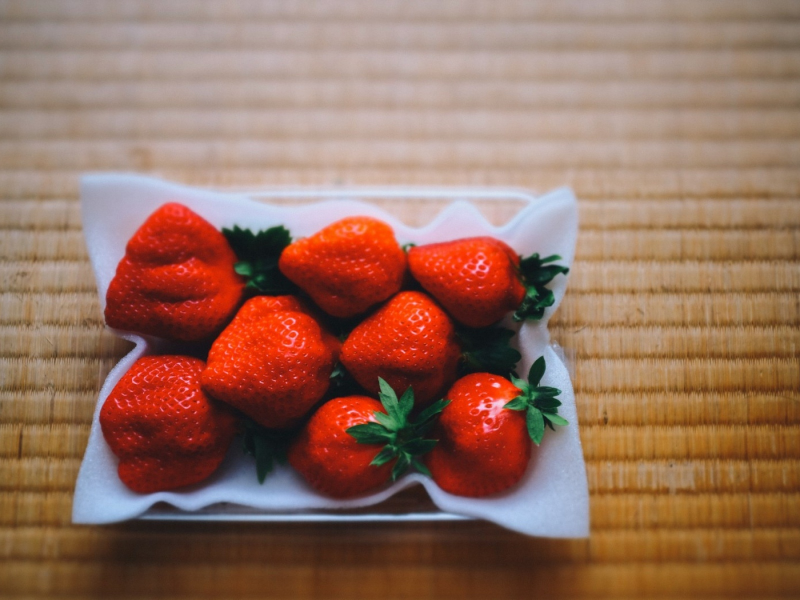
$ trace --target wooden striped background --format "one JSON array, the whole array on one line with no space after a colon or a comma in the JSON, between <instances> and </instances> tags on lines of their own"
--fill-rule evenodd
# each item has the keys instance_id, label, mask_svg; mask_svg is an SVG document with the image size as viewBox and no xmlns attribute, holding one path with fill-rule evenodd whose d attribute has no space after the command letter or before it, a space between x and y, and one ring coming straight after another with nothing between
<instances>
[{"instance_id":1,"label":"wooden striped background","mask_svg":"<svg viewBox=\"0 0 800 600\"><path fill-rule=\"evenodd\" d=\"M428 598L771 598L800 597L800 3L791 0L379 1L0 0L0 557L0 595L4 598L187 598ZM540 190L571 184L581 199L581 231L571 287L552 325L553 336L571 353L591 495L592 536L580 541L529 539L480 523L402 526L131 523L108 527L72 527L71 496L99 385L128 347L105 332L82 239L77 193L78 175L89 170L139 171L191 184L228 188L280 184L424 184L520 186ZM437 202L385 202L384 206L411 223L425 223L442 208ZM515 204L480 205L498 223L514 215Z\"/></svg>"}]
</instances>

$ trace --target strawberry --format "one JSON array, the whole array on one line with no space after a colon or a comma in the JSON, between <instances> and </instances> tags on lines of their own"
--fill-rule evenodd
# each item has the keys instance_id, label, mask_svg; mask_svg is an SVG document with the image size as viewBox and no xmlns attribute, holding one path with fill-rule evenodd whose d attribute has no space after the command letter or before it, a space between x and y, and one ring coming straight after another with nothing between
<instances>
[{"instance_id":1,"label":"strawberry","mask_svg":"<svg viewBox=\"0 0 800 600\"><path fill-rule=\"evenodd\" d=\"M422 292L408 291L398 294L353 329L342 346L341 363L356 382L373 394L379 391L376 383L379 377L386 379L392 387L399 389L414 387L417 405L424 406L436 398L461 374L482 369L504 375L511 372L520 357L520 353L508 345L514 331L497 328L474 330L456 328L446 313L428 296Z\"/></svg>"},{"instance_id":2,"label":"strawberry","mask_svg":"<svg viewBox=\"0 0 800 600\"><path fill-rule=\"evenodd\" d=\"M206 364L199 359L183 356L148 356L138 360L116 385L102 407L99 419L104 438L113 452L119 459L118 473L122 482L134 492L147 493L173 489L198 483L210 476L221 463L237 431L236 419L224 406L209 398L200 387L199 378Z\"/></svg>"},{"instance_id":3,"label":"strawberry","mask_svg":"<svg viewBox=\"0 0 800 600\"><path fill-rule=\"evenodd\" d=\"M310 237L297 241L286 247L280 257L279 266L281 272L304 291L326 312L332 316L346 318L361 314L376 304L387 299L400 290L406 267L405 254L395 239L393 231L387 224L370 217L348 217L326 227Z\"/></svg>"},{"instance_id":4,"label":"strawberry","mask_svg":"<svg viewBox=\"0 0 800 600\"><path fill-rule=\"evenodd\" d=\"M382 377L395 389L414 388L416 401L419 405L428 404L438 396L455 380L461 352L453 323L444 311L424 293L409 291L399 293L388 302L354 328L342 346L341 362L358 383L371 393L379 393L378 378Z\"/></svg>"},{"instance_id":5,"label":"strawberry","mask_svg":"<svg viewBox=\"0 0 800 600\"><path fill-rule=\"evenodd\" d=\"M109 327L176 340L195 341L210 337L220 331L235 312L242 297L244 282L233 270L236 257L222 234L209 223L185 206L170 202L162 206L149 217L128 242L125 255L119 264L107 291L105 317Z\"/></svg>"},{"instance_id":6,"label":"strawberry","mask_svg":"<svg viewBox=\"0 0 800 600\"><path fill-rule=\"evenodd\" d=\"M295 426L326 393L339 349L339 341L325 331L311 313L297 298L290 296L258 296L246 302L230 324L220 335L212 346L208 356L208 366L201 376L202 386L207 393L235 407L264 427L282 429Z\"/></svg>"},{"instance_id":7,"label":"strawberry","mask_svg":"<svg viewBox=\"0 0 800 600\"><path fill-rule=\"evenodd\" d=\"M428 475L427 469L418 457L430 450L437 442L422 437L430 428L434 419L447 403L440 400L421 413L415 421L410 421L409 416L414 406L413 391L409 387L399 400L391 387L383 379L379 380L380 402L365 396L351 396L334 399L324 404L311 418L290 447L288 455L289 463L318 491L337 498L346 498L360 495L380 487L390 480L395 480L412 466Z\"/></svg>"},{"instance_id":8,"label":"strawberry","mask_svg":"<svg viewBox=\"0 0 800 600\"><path fill-rule=\"evenodd\" d=\"M514 319L518 321L528 318L541 320L545 309L556 301L551 291L544 286L560 273L567 274L568 268L555 265L544 265L561 258L555 255L540 260L537 253L523 260L505 242L489 237L475 237L409 248L408 256L409 270L422 287L441 303L454 319L466 326L476 328L485 327L497 322L510 312L515 310Z\"/></svg>"},{"instance_id":9,"label":"strawberry","mask_svg":"<svg viewBox=\"0 0 800 600\"><path fill-rule=\"evenodd\" d=\"M445 396L451 402L443 411L431 435L440 441L426 458L425 462L435 482L445 491L462 496L481 497L501 492L515 485L525 473L531 453L531 441L538 445L543 437L545 426L566 425L566 421L557 414L557 408L561 403L554 397L560 393L558 389L538 385L545 370L545 362L543 356L533 364L529 373L529 382L513 377L512 382L496 375L485 373L470 374L458 380Z\"/></svg>"},{"instance_id":10,"label":"strawberry","mask_svg":"<svg viewBox=\"0 0 800 600\"><path fill-rule=\"evenodd\" d=\"M326 402L311 418L290 447L288 456L289 462L306 480L315 489L325 494L340 498L356 496L383 485L390 477L392 465L388 462L376 468L370 463L381 449L379 445L359 445L356 440L346 433L347 429L357 424L378 423L373 413L381 411L383 406L377 401L365 396L348 396Z\"/></svg>"}]
</instances>

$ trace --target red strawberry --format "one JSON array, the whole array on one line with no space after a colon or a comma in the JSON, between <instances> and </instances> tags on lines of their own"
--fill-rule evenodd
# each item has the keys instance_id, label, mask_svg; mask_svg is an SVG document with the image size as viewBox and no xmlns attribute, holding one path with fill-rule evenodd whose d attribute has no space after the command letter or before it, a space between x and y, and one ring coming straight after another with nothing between
<instances>
[{"instance_id":1,"label":"red strawberry","mask_svg":"<svg viewBox=\"0 0 800 600\"><path fill-rule=\"evenodd\" d=\"M221 330L234 313L242 297L245 282L233 271L237 258L222 234L209 223L185 206L171 202L162 206L151 215L128 242L125 256L121 261L107 291L105 317L110 327L176 340L195 341L207 338Z\"/></svg>"},{"instance_id":2,"label":"red strawberry","mask_svg":"<svg viewBox=\"0 0 800 600\"><path fill-rule=\"evenodd\" d=\"M489 495L507 489L519 481L526 469L531 454L531 441L527 431L524 414L504 408L505 404L520 394L520 390L505 379L496 375L477 373L459 379L445 395L452 402L443 412L431 436L439 440L439 444L425 459L434 480L443 490L457 495L477 497Z\"/></svg>"},{"instance_id":3,"label":"red strawberry","mask_svg":"<svg viewBox=\"0 0 800 600\"><path fill-rule=\"evenodd\" d=\"M473 328L485 327L497 322L510 312L515 311L514 320L542 318L545 308L554 304L554 295L544 285L560 273L566 273L569 269L555 265L543 266L561 257L555 256L539 259L538 253L521 260L511 247L499 240L489 237L474 237L410 248L408 255L409 269L418 282L459 322Z\"/></svg>"},{"instance_id":4,"label":"red strawberry","mask_svg":"<svg viewBox=\"0 0 800 600\"><path fill-rule=\"evenodd\" d=\"M378 393L378 379L382 376L394 390L413 387L417 403L424 405L441 396L442 392L455 380L461 352L453 323L444 311L425 294L418 292L401 292L358 325L349 335L342 347L341 362L358 383L371 393Z\"/></svg>"},{"instance_id":5,"label":"red strawberry","mask_svg":"<svg viewBox=\"0 0 800 600\"><path fill-rule=\"evenodd\" d=\"M512 383L501 377L486 373L471 374L458 380L445 396L451 402L444 410L431 436L440 440L425 460L434 481L445 491L462 496L481 497L504 491L517 483L525 473L531 452L531 440L538 445L541 441L545 426L566 425L566 421L556 413L561 402L554 398L561 392L554 388L537 386L545 370L544 358L539 358L530 369L529 382L514 378Z\"/></svg>"},{"instance_id":6,"label":"red strawberry","mask_svg":"<svg viewBox=\"0 0 800 600\"><path fill-rule=\"evenodd\" d=\"M379 402L366 396L351 396L332 400L324 404L312 417L291 446L288 455L290 464L317 490L328 495L341 498L359 495L382 485L389 480L393 464L387 463L380 466L372 466L371 462L381 449L381 445L361 445L345 431L352 426L369 422L378 424L373 413L384 410Z\"/></svg>"},{"instance_id":7,"label":"red strawberry","mask_svg":"<svg viewBox=\"0 0 800 600\"><path fill-rule=\"evenodd\" d=\"M150 493L177 488L197 483L209 477L221 463L236 432L236 420L229 411L206 396L199 384L200 374L206 364L199 359L182 356L148 356L138 360L117 384L106 400L100 412L100 424L106 442L120 460L118 470L120 479L132 490L139 493Z\"/></svg>"},{"instance_id":8,"label":"red strawberry","mask_svg":"<svg viewBox=\"0 0 800 600\"><path fill-rule=\"evenodd\" d=\"M269 428L288 428L296 425L323 396L327 390L339 348L339 341L322 329L317 321L296 298L289 296L258 296L248 301L213 344L208 357L208 365L202 376L202 387L211 395L237 408L263 426Z\"/></svg>"},{"instance_id":9,"label":"red strawberry","mask_svg":"<svg viewBox=\"0 0 800 600\"><path fill-rule=\"evenodd\" d=\"M379 380L381 402L365 396L352 396L337 398L326 403L314 414L289 449L289 462L313 488L325 494L339 498L353 497L369 492L400 476L412 465L428 475L427 470L417 457L429 451L437 442L421 438L446 403L441 400L422 412L414 423L408 420L414 405L413 392L409 388L400 399L384 380Z\"/></svg>"},{"instance_id":10,"label":"red strawberry","mask_svg":"<svg viewBox=\"0 0 800 600\"><path fill-rule=\"evenodd\" d=\"M307 293L325 312L337 317L352 317L387 299L400 290L406 267L406 256L396 241L392 230L387 224L370 217L348 217L326 227L310 237L297 241L286 247L280 257L279 268L284 275Z\"/></svg>"}]
</instances>

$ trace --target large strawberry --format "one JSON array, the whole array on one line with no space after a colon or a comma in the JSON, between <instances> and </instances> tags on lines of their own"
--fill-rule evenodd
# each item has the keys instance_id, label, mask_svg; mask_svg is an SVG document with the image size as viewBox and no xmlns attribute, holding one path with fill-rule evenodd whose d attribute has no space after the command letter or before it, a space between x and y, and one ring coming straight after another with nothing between
<instances>
[{"instance_id":1,"label":"large strawberry","mask_svg":"<svg viewBox=\"0 0 800 600\"><path fill-rule=\"evenodd\" d=\"M345 218L326 227L310 237L299 240L286 247L280 257L279 266L282 273L307 293L325 312L336 317L351 317L362 313L376 304L389 298L401 288L406 267L405 253L398 244L390 227L377 219L362 216Z\"/></svg>"},{"instance_id":2,"label":"large strawberry","mask_svg":"<svg viewBox=\"0 0 800 600\"><path fill-rule=\"evenodd\" d=\"M244 281L233 271L237 258L222 234L200 216L181 204L170 203L162 206L149 217L128 242L125 254L107 291L105 317L110 327L176 340L195 341L207 338L219 332L235 313L242 297Z\"/></svg>"},{"instance_id":3,"label":"large strawberry","mask_svg":"<svg viewBox=\"0 0 800 600\"><path fill-rule=\"evenodd\" d=\"M326 403L313 415L289 449L289 462L315 490L334 497L345 498L360 495L380 487L390 480L395 480L412 466L423 473L430 474L418 457L433 448L437 441L423 438L447 402L439 401L431 405L412 422L409 417L414 405L413 393L410 388L398 399L391 387L383 380L379 380L381 402L365 396L352 396L337 398Z\"/></svg>"},{"instance_id":4,"label":"large strawberry","mask_svg":"<svg viewBox=\"0 0 800 600\"><path fill-rule=\"evenodd\" d=\"M406 291L398 294L354 328L342 346L341 362L356 381L371 393L378 393L377 378L384 378L394 389L414 388L417 405L424 405L441 396L443 392L460 374L484 370L506 375L512 371L520 357L519 353L508 345L514 331L498 328L477 330L457 329L447 314L428 296L422 292Z\"/></svg>"},{"instance_id":5,"label":"large strawberry","mask_svg":"<svg viewBox=\"0 0 800 600\"><path fill-rule=\"evenodd\" d=\"M378 378L384 378L394 390L413 387L417 404L424 405L441 396L442 392L455 380L461 352L453 323L444 311L424 293L410 291L400 293L355 327L342 346L341 362L358 383L371 393L379 393Z\"/></svg>"},{"instance_id":6,"label":"large strawberry","mask_svg":"<svg viewBox=\"0 0 800 600\"><path fill-rule=\"evenodd\" d=\"M208 356L208 365L202 376L202 386L209 394L235 407L264 427L278 429L291 427L298 423L323 396L327 390L339 348L338 340L326 332L303 304L292 296L258 296L247 301L230 324L220 335L212 346Z\"/></svg>"},{"instance_id":7,"label":"large strawberry","mask_svg":"<svg viewBox=\"0 0 800 600\"><path fill-rule=\"evenodd\" d=\"M201 482L213 473L221 463L236 432L236 419L224 406L209 398L201 389L198 378L206 363L198 359L182 356L148 356L138 360L116 385L102 407L99 419L104 438L113 452L119 459L118 474L123 483L137 493L149 493L177 488Z\"/></svg>"},{"instance_id":8,"label":"large strawberry","mask_svg":"<svg viewBox=\"0 0 800 600\"><path fill-rule=\"evenodd\" d=\"M486 373L471 374L458 380L446 394L450 403L444 410L431 436L440 441L425 460L434 481L445 491L462 496L480 497L502 492L517 483L525 473L531 453L531 443L540 444L546 426L567 425L566 421L557 414L557 408L561 403L554 397L561 392L555 388L538 386L545 369L544 359L540 357L531 368L528 382L513 377L513 383L499 376Z\"/></svg>"},{"instance_id":9,"label":"large strawberry","mask_svg":"<svg viewBox=\"0 0 800 600\"><path fill-rule=\"evenodd\" d=\"M566 267L546 264L561 259L557 255L540 259L537 253L522 260L510 246L497 239L483 236L413 247L408 252L409 270L422 287L440 302L457 321L469 327L477 328L489 326L514 310L514 320L541 319L546 308L554 303L554 295L545 287L557 274L569 272Z\"/></svg>"}]
</instances>

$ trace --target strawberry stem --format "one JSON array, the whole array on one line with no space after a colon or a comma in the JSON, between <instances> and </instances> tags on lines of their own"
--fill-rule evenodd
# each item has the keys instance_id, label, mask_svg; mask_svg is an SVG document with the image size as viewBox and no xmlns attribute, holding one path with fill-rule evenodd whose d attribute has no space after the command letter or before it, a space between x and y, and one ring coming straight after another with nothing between
<instances>
[{"instance_id":1,"label":"strawberry stem","mask_svg":"<svg viewBox=\"0 0 800 600\"><path fill-rule=\"evenodd\" d=\"M520 390L521 394L505 404L504 408L511 410L526 411L526 422L529 435L533 442L538 446L542 440L547 426L555 432L555 425L562 426L568 425L568 421L558 414L558 408L563 403L555 397L562 392L556 388L539 385L546 369L545 360L543 356L534 362L529 371L527 381L512 376L511 381Z\"/></svg>"},{"instance_id":2,"label":"strawberry stem","mask_svg":"<svg viewBox=\"0 0 800 600\"><path fill-rule=\"evenodd\" d=\"M361 395L366 393L339 361L334 366L333 370L330 376L330 381L327 396L333 398L355 395Z\"/></svg>"},{"instance_id":3,"label":"strawberry stem","mask_svg":"<svg viewBox=\"0 0 800 600\"><path fill-rule=\"evenodd\" d=\"M254 234L250 229L243 229L235 225L232 229L223 228L222 232L239 260L234 267L236 273L244 277L247 282L247 289L256 294L277 295L292 294L296 292L296 286L283 275L279 269L278 262L282 251L291 243L292 239L289 231L282 225L259 231Z\"/></svg>"},{"instance_id":4,"label":"strawberry stem","mask_svg":"<svg viewBox=\"0 0 800 600\"><path fill-rule=\"evenodd\" d=\"M414 406L414 394L410 386L399 399L389 384L379 377L380 394L379 398L386 412L377 411L373 413L378 423L370 422L353 426L346 430L358 443L369 444L384 444L370 464L380 466L395 460L390 479L394 482L412 466L418 471L430 477L428 470L417 458L433 449L438 441L422 437L428 432L443 409L451 401L447 400L438 400L419 413L416 419L412 421L410 415Z\"/></svg>"},{"instance_id":5,"label":"strawberry stem","mask_svg":"<svg viewBox=\"0 0 800 600\"><path fill-rule=\"evenodd\" d=\"M256 473L259 483L263 484L268 474L274 469L275 463L286 464L288 447L293 432L269 430L249 418L245 417L242 421L244 427L243 438L243 452L255 458Z\"/></svg>"},{"instance_id":6,"label":"strawberry stem","mask_svg":"<svg viewBox=\"0 0 800 600\"><path fill-rule=\"evenodd\" d=\"M521 358L520 352L511 346L510 342L516 332L507 328L495 327L477 329L458 326L456 333L462 351L461 360L459 364L459 377L472 373L485 372L507 377L511 374L515 374L516 365Z\"/></svg>"},{"instance_id":7,"label":"strawberry stem","mask_svg":"<svg viewBox=\"0 0 800 600\"><path fill-rule=\"evenodd\" d=\"M519 273L523 284L526 288L526 295L513 316L514 321L522 321L526 319L539 320L543 318L545 310L556 302L552 291L545 286L553 280L558 274L565 274L569 273L569 268L561 265L549 264L562 259L557 255L552 255L541 259L537 252L525 258L520 257Z\"/></svg>"}]
</instances>

